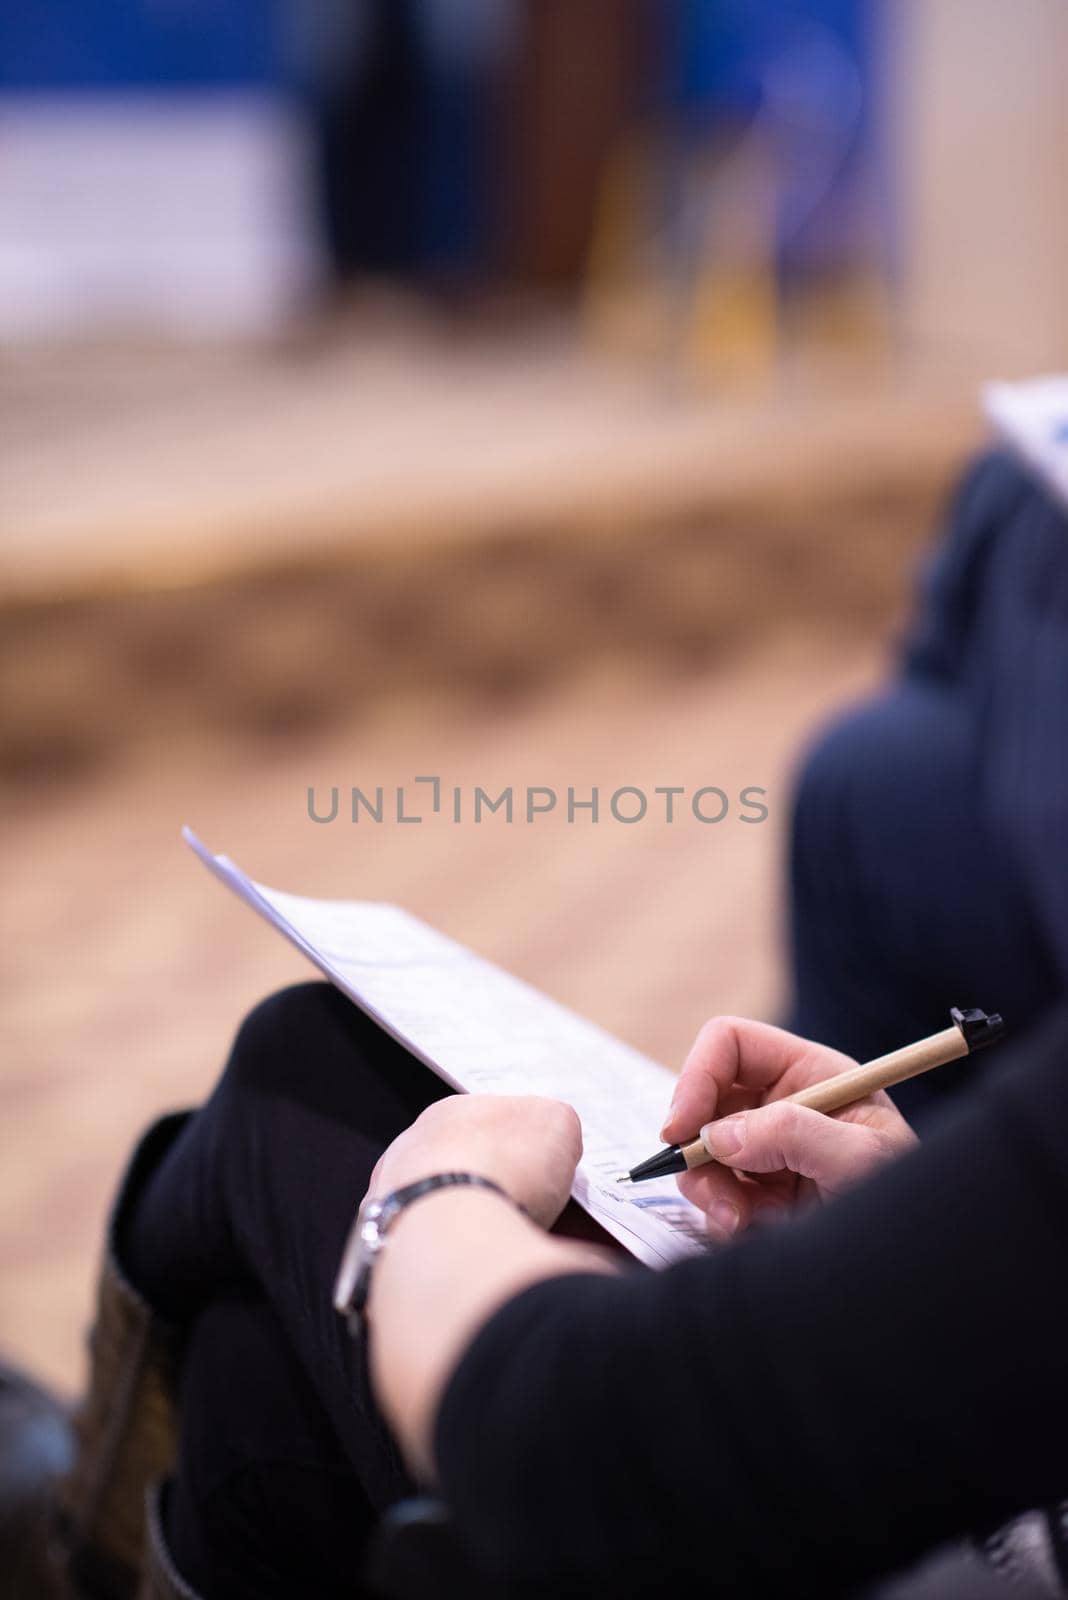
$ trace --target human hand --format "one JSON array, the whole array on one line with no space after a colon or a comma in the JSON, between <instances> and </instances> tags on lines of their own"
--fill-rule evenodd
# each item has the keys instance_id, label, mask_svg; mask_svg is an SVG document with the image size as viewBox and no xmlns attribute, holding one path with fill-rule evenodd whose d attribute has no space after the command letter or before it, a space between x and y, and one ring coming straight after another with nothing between
<instances>
[{"instance_id":1,"label":"human hand","mask_svg":"<svg viewBox=\"0 0 1068 1600\"><path fill-rule=\"evenodd\" d=\"M880 1164L910 1149L916 1142L915 1134L884 1092L872 1095L831 1116L783 1101L794 1092L855 1065L846 1055L765 1024L732 1017L717 1017L703 1025L683 1067L661 1135L666 1142L685 1143L700 1137L716 1160L679 1176L680 1191L706 1214L710 1230L725 1237L750 1224L755 1218L778 1212L811 1196L828 1197L857 1181Z\"/></svg>"},{"instance_id":2,"label":"human hand","mask_svg":"<svg viewBox=\"0 0 1068 1600\"><path fill-rule=\"evenodd\" d=\"M368 1193L381 1196L427 1176L446 1171L468 1171L493 1180L542 1227L549 1228L566 1205L582 1148L581 1128L575 1111L564 1103L538 1096L459 1095L434 1102L387 1148L373 1172Z\"/></svg>"},{"instance_id":3,"label":"human hand","mask_svg":"<svg viewBox=\"0 0 1068 1600\"><path fill-rule=\"evenodd\" d=\"M492 1180L527 1211L529 1219L483 1190L467 1187L443 1188L432 1202L407 1209L372 1272L367 1314L375 1333L369 1344L370 1371L376 1397L415 1477L432 1480L434 1424L448 1379L480 1326L506 1301L542 1279L570 1273L607 1273L616 1269L605 1251L559 1239L546 1232L567 1202L582 1145L579 1119L570 1107L554 1100L527 1096L459 1095L434 1102L387 1148L372 1175L369 1194L380 1197L417 1180L446 1171L468 1171Z\"/></svg>"}]
</instances>

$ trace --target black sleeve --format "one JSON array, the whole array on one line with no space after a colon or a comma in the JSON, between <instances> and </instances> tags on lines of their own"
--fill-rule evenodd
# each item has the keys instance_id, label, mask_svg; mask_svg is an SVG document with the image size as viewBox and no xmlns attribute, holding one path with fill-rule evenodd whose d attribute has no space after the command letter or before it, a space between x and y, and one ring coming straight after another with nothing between
<instances>
[{"instance_id":1,"label":"black sleeve","mask_svg":"<svg viewBox=\"0 0 1068 1600\"><path fill-rule=\"evenodd\" d=\"M557 1278L511 1300L478 1334L448 1385L435 1430L440 1482L459 1536L486 1573L625 1596L689 1582L714 1595L827 1594L902 1565L933 1545L1064 1493L1068 1485L1068 1060L1052 1060L1022 1076L995 1081L924 1147L838 1201L665 1273Z\"/></svg>"}]
</instances>

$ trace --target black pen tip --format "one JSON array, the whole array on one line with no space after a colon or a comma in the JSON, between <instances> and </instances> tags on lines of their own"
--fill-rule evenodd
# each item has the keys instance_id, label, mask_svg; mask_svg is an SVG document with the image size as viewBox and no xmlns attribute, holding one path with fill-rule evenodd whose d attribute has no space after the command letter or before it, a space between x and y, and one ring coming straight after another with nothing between
<instances>
[{"instance_id":1,"label":"black pen tip","mask_svg":"<svg viewBox=\"0 0 1068 1600\"><path fill-rule=\"evenodd\" d=\"M686 1163L680 1145L666 1146L654 1155L632 1169L629 1175L631 1183L637 1183L686 1171Z\"/></svg>"}]
</instances>

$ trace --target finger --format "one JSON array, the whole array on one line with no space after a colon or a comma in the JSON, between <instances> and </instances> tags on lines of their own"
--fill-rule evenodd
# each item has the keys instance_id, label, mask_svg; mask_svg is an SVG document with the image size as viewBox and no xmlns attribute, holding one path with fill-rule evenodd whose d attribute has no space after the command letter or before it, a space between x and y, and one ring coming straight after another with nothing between
<instances>
[{"instance_id":1,"label":"finger","mask_svg":"<svg viewBox=\"0 0 1068 1600\"><path fill-rule=\"evenodd\" d=\"M726 1238L741 1230L748 1218L749 1203L738 1177L726 1167L714 1162L705 1166L680 1174L677 1183L680 1193L704 1214L710 1232L719 1237Z\"/></svg>"},{"instance_id":2,"label":"finger","mask_svg":"<svg viewBox=\"0 0 1068 1600\"><path fill-rule=\"evenodd\" d=\"M884 1091L880 1091L846 1107L836 1114L838 1120L865 1125L874 1129L901 1153L918 1143L918 1138L911 1126Z\"/></svg>"},{"instance_id":3,"label":"finger","mask_svg":"<svg viewBox=\"0 0 1068 1600\"><path fill-rule=\"evenodd\" d=\"M701 1140L716 1159L731 1168L760 1174L786 1170L812 1180L823 1191L833 1193L857 1181L896 1151L896 1147L881 1131L869 1125L841 1121L788 1101L777 1101L708 1125L701 1130Z\"/></svg>"},{"instance_id":4,"label":"finger","mask_svg":"<svg viewBox=\"0 0 1068 1600\"><path fill-rule=\"evenodd\" d=\"M694 1138L700 1126L717 1115L721 1096L736 1082L750 1089L765 1091L778 1086L785 1077L793 1088L828 1077L854 1063L847 1057L770 1025L730 1016L713 1018L701 1028L683 1066L660 1137L666 1142L682 1142Z\"/></svg>"},{"instance_id":5,"label":"finger","mask_svg":"<svg viewBox=\"0 0 1068 1600\"><path fill-rule=\"evenodd\" d=\"M778 1180L787 1175L777 1174L772 1181L745 1182L725 1167L716 1162L679 1175L677 1182L682 1195L704 1213L709 1232L718 1238L727 1239L749 1227L763 1213L771 1209L781 1209L791 1205L797 1180L790 1174L788 1178L790 1189Z\"/></svg>"}]
</instances>

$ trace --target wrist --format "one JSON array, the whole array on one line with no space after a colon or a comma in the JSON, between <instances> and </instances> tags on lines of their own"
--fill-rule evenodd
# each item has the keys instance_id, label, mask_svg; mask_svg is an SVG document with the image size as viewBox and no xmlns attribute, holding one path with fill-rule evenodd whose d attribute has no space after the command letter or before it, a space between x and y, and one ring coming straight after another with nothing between
<instances>
[{"instance_id":1,"label":"wrist","mask_svg":"<svg viewBox=\"0 0 1068 1600\"><path fill-rule=\"evenodd\" d=\"M450 1170L430 1174L379 1195L369 1193L364 1197L348 1235L335 1282L333 1301L335 1310L347 1319L351 1334L357 1335L362 1327L372 1282L373 1272L400 1220L411 1207L439 1194L455 1191L476 1191L513 1204L509 1196L495 1181L474 1172Z\"/></svg>"},{"instance_id":2,"label":"wrist","mask_svg":"<svg viewBox=\"0 0 1068 1600\"><path fill-rule=\"evenodd\" d=\"M545 1236L505 1195L479 1187L450 1187L437 1190L402 1211L390 1232L389 1247L384 1250L372 1276L367 1308L368 1321L373 1320L378 1305L393 1286L405 1287L417 1281L421 1289L432 1290L438 1285L444 1293L445 1286L486 1253L509 1252L517 1240L545 1241Z\"/></svg>"},{"instance_id":3,"label":"wrist","mask_svg":"<svg viewBox=\"0 0 1068 1600\"><path fill-rule=\"evenodd\" d=\"M390 1254L398 1256L401 1250L406 1254L424 1248L446 1249L454 1238L466 1238L484 1227L495 1234L501 1225L507 1230L533 1230L533 1225L516 1204L504 1193L480 1187L449 1186L435 1190L399 1214L390 1233ZM387 1259L384 1251L382 1263Z\"/></svg>"},{"instance_id":4,"label":"wrist","mask_svg":"<svg viewBox=\"0 0 1068 1600\"><path fill-rule=\"evenodd\" d=\"M405 1271L421 1269L433 1270L435 1260L451 1259L457 1244L466 1245L484 1234L495 1237L502 1231L508 1234L533 1230L533 1225L505 1194L478 1187L446 1187L434 1191L415 1204L409 1206L398 1216L390 1234L390 1249L383 1253L376 1279L385 1271L387 1262L403 1262Z\"/></svg>"},{"instance_id":5,"label":"wrist","mask_svg":"<svg viewBox=\"0 0 1068 1600\"><path fill-rule=\"evenodd\" d=\"M552 1238L523 1214L486 1190L443 1190L426 1203L410 1206L374 1273L368 1308L370 1373L376 1397L417 1479L431 1479L430 1443L439 1399L449 1376L480 1326L506 1301L539 1280L571 1272L615 1272L617 1266L602 1249Z\"/></svg>"}]
</instances>

